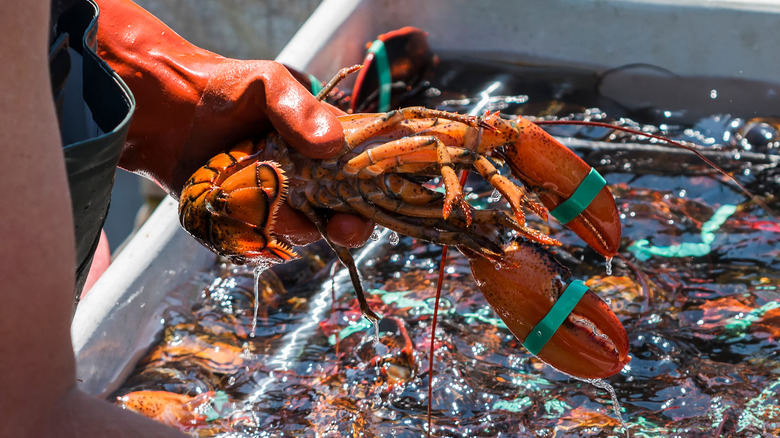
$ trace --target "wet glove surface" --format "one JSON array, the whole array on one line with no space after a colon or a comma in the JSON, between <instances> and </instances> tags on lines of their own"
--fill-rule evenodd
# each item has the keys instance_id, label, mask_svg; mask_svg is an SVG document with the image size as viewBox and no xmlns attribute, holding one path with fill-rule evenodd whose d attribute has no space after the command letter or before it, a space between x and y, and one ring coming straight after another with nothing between
<instances>
[{"instance_id":1,"label":"wet glove surface","mask_svg":"<svg viewBox=\"0 0 780 438\"><path fill-rule=\"evenodd\" d=\"M242 140L276 130L299 152L311 158L327 158L340 149L344 141L342 129L336 118L337 110L319 102L291 76L285 67L273 61L230 59L192 45L140 7L127 0L99 0L100 16L97 53L126 81L136 98L137 107L119 167L151 177L176 198L190 175L212 157ZM315 228L299 211L283 206L275 233L297 246L319 239ZM328 226L333 241L346 247L364 243L374 226L363 219L333 215Z\"/></svg>"}]
</instances>

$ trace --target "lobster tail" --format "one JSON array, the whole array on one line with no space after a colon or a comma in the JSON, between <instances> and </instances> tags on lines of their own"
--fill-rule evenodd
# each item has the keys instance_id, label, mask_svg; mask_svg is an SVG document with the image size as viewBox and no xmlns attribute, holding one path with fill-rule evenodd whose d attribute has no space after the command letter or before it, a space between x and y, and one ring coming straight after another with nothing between
<instances>
[{"instance_id":1,"label":"lobster tail","mask_svg":"<svg viewBox=\"0 0 780 438\"><path fill-rule=\"evenodd\" d=\"M241 144L229 152L217 155L193 175L185 186L180 198L179 213L181 224L190 234L211 250L237 263L256 261L279 263L295 258L297 254L287 245L276 240L272 234L274 222L279 208L285 199L287 184L285 174L274 162L256 162L251 157L250 141Z\"/></svg>"}]
</instances>

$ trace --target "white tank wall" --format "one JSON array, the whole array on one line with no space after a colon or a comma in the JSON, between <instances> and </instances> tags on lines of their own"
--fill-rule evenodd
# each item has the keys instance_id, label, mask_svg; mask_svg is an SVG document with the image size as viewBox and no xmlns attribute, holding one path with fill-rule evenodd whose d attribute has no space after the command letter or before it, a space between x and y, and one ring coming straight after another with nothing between
<instances>
[{"instance_id":1,"label":"white tank wall","mask_svg":"<svg viewBox=\"0 0 780 438\"><path fill-rule=\"evenodd\" d=\"M273 59L283 48L319 4L321 0L134 0L140 5L154 14L181 35L198 45L226 56L245 59Z\"/></svg>"}]
</instances>

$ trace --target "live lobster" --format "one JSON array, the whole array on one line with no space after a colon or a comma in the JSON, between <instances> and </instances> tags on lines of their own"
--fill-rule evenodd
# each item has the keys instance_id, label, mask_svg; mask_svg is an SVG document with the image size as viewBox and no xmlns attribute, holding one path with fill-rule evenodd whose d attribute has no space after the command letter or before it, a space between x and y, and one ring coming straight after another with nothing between
<instances>
[{"instance_id":1,"label":"live lobster","mask_svg":"<svg viewBox=\"0 0 780 438\"><path fill-rule=\"evenodd\" d=\"M284 201L305 213L325 237L328 210L362 215L400 233L439 244L455 246L470 258L473 273L480 289L516 337L523 340L559 298L571 276L541 245L560 245L555 239L525 225L524 208L547 220L547 211L569 199L592 168L534 123L522 118L507 120L494 113L476 117L413 106L381 114L354 114L340 117L346 141L339 155L329 160L310 160L287 146L277 132L256 141L248 140L213 158L187 181L180 197L179 216L184 228L211 250L240 264L259 260L281 262L297 257L291 248L273 238L275 212ZM629 360L627 334L615 314L589 290L537 355L541 359L565 373L586 378L602 378L618 373ZM585 209L566 225L606 258L616 254L620 239L620 223L615 203L607 187L602 187ZM456 173L460 169L478 173L506 198L513 213L500 210L475 210L464 198ZM356 267L348 249L328 242L347 267L365 317L377 319L365 299ZM544 206L527 197L524 189L498 173L490 158L506 160L514 176L538 196ZM511 229L523 238L502 246L497 237ZM435 178L441 178L445 194L438 193L425 184Z\"/></svg>"}]
</instances>

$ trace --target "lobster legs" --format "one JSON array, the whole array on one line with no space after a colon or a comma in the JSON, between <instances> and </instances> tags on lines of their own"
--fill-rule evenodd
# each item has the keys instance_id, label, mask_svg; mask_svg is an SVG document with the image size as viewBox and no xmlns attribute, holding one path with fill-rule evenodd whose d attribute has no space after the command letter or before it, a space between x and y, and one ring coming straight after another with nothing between
<instances>
[{"instance_id":1,"label":"lobster legs","mask_svg":"<svg viewBox=\"0 0 780 438\"><path fill-rule=\"evenodd\" d=\"M437 166L445 188L445 200L441 217L448 218L455 205L463 211L468 226L472 215L470 206L463 198L462 189L454 172L454 164L477 171L501 193L509 203L519 224L524 226L525 218L522 208L528 208L546 221L547 209L529 198L523 190L498 173L486 156L495 155L506 159L514 175L536 191L547 208L554 208L572 196L590 169L580 158L536 125L524 119L504 120L496 114L486 114L481 118L418 107L393 111L382 115L353 115L340 118L345 128L347 147L344 154L356 150L362 151L347 161L343 171L347 175L370 179L384 172L418 172L432 165ZM616 253L620 237L620 225L616 207L608 189L604 187L592 202L567 225L596 250L608 258ZM551 244L550 240L539 243ZM534 240L533 233L528 237Z\"/></svg>"},{"instance_id":2,"label":"lobster legs","mask_svg":"<svg viewBox=\"0 0 780 438\"><path fill-rule=\"evenodd\" d=\"M454 206L459 207L465 216L467 226L471 224L472 214L470 205L465 201L460 183L453 167L453 161L447 148L442 141L434 136L417 136L389 142L377 148L369 149L362 154L347 163L343 170L346 175L357 175L362 169L373 170L370 165L382 163L379 168L382 173L394 164L398 166L410 160L404 161L403 154L415 153L422 158L429 154L418 154L430 151L435 153L436 161L439 165L443 183L445 188L445 200L442 215L447 220ZM363 172L370 177L376 172Z\"/></svg>"}]
</instances>

